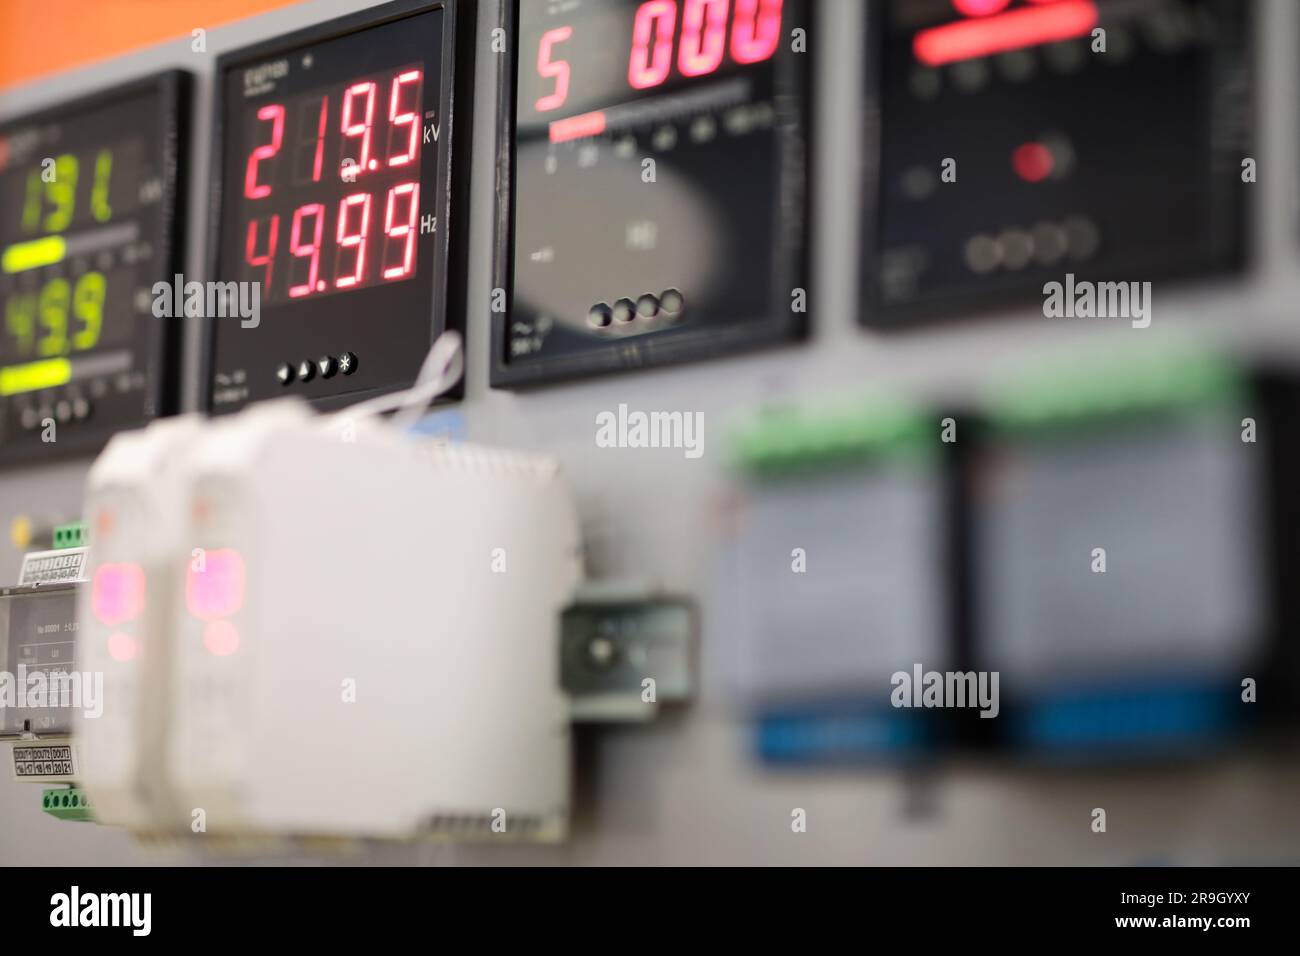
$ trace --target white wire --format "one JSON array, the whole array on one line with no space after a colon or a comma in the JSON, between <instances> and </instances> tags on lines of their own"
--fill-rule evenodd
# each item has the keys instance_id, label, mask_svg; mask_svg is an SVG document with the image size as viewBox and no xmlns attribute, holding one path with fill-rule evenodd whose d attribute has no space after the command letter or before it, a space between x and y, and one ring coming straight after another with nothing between
<instances>
[{"instance_id":1,"label":"white wire","mask_svg":"<svg viewBox=\"0 0 1300 956\"><path fill-rule=\"evenodd\" d=\"M424 361L411 388L407 393L407 398L398 408L393 421L395 427L404 430L414 425L425 411L430 402L459 381L464 371L463 337L454 330L446 330L434 343ZM425 397L421 397L425 390L433 390Z\"/></svg>"},{"instance_id":2,"label":"white wire","mask_svg":"<svg viewBox=\"0 0 1300 956\"><path fill-rule=\"evenodd\" d=\"M456 330L447 330L442 333L431 347L412 386L403 391L377 397L334 413L326 418L329 423L342 419L352 420L396 410L399 414L394 417L393 426L404 430L416 421L431 401L459 381L464 371L463 340Z\"/></svg>"}]
</instances>

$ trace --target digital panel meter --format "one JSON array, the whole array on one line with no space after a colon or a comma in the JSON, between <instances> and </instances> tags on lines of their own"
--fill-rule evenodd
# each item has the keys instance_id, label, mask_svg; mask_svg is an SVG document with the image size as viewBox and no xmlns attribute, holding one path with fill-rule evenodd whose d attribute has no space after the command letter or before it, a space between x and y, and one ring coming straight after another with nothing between
<instances>
[{"instance_id":1,"label":"digital panel meter","mask_svg":"<svg viewBox=\"0 0 1300 956\"><path fill-rule=\"evenodd\" d=\"M338 404L411 384L433 339L444 329L463 327L463 245L450 239L466 230L460 207L469 180L467 163L453 163L453 140L469 143L467 135L453 135L454 114L469 116L468 87L455 81L468 70L468 49L457 50L457 1L392 3L227 55L218 60L219 125L216 147L211 276L223 286L226 305L210 317L210 351L207 369L207 403L213 412L233 411L250 402L293 391L318 405Z\"/></svg>"},{"instance_id":2,"label":"digital panel meter","mask_svg":"<svg viewBox=\"0 0 1300 956\"><path fill-rule=\"evenodd\" d=\"M516 37L515 60L502 64L496 286L508 295L507 307L494 310L492 383L507 385L725 354L798 336L804 329L808 24L807 7L799 0L579 0L563 4L505 4L506 36Z\"/></svg>"},{"instance_id":3,"label":"digital panel meter","mask_svg":"<svg viewBox=\"0 0 1300 956\"><path fill-rule=\"evenodd\" d=\"M77 667L77 584L58 583L0 589L0 659L8 686L0 699L0 737L65 735L71 731L74 706L94 706L95 687L89 685L94 676Z\"/></svg>"},{"instance_id":4,"label":"digital panel meter","mask_svg":"<svg viewBox=\"0 0 1300 956\"><path fill-rule=\"evenodd\" d=\"M169 72L0 124L0 402L0 463L37 461L60 452L92 451L113 432L170 411L175 398L177 323L155 317L153 287L179 273L178 208L183 148L182 101L189 88L186 74Z\"/></svg>"},{"instance_id":5,"label":"digital panel meter","mask_svg":"<svg viewBox=\"0 0 1300 956\"><path fill-rule=\"evenodd\" d=\"M1246 59L1251 5L1224 0L894 0L871 7L868 100L880 119L865 125L868 180L864 190L865 322L892 328L919 318L1041 298L1043 283L1071 274L1096 281L1136 281L1228 271L1243 262L1245 209L1244 159L1249 156L1250 77Z\"/></svg>"}]
</instances>

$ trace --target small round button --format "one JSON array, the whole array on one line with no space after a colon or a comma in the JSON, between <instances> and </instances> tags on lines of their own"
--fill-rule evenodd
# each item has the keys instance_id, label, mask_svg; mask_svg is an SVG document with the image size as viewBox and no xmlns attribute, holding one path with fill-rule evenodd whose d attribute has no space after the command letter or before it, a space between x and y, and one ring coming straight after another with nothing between
<instances>
[{"instance_id":1,"label":"small round button","mask_svg":"<svg viewBox=\"0 0 1300 956\"><path fill-rule=\"evenodd\" d=\"M320 357L316 361L316 366L318 371L322 378L327 379L333 377L337 370L337 363L333 357L328 355Z\"/></svg>"},{"instance_id":2,"label":"small round button","mask_svg":"<svg viewBox=\"0 0 1300 956\"><path fill-rule=\"evenodd\" d=\"M656 296L649 294L641 296L637 301L637 313L644 318L653 318L658 314L660 305L659 301Z\"/></svg>"},{"instance_id":3,"label":"small round button","mask_svg":"<svg viewBox=\"0 0 1300 956\"><path fill-rule=\"evenodd\" d=\"M90 404L88 400L82 397L73 398L72 404L73 418L79 421L84 420L89 417L91 410Z\"/></svg>"},{"instance_id":4,"label":"small round button","mask_svg":"<svg viewBox=\"0 0 1300 956\"><path fill-rule=\"evenodd\" d=\"M595 305L589 310L588 317L588 322L592 327L603 328L610 325L612 317L612 311L610 307L607 303L602 302Z\"/></svg>"},{"instance_id":5,"label":"small round button","mask_svg":"<svg viewBox=\"0 0 1300 956\"><path fill-rule=\"evenodd\" d=\"M351 375L356 371L358 363L357 358L354 353L348 351L340 354L337 359L338 369L343 375Z\"/></svg>"},{"instance_id":6,"label":"small round button","mask_svg":"<svg viewBox=\"0 0 1300 956\"><path fill-rule=\"evenodd\" d=\"M675 315L680 313L684 306L684 298L682 294L679 290L673 288L664 291L659 298L659 304L662 311L671 315Z\"/></svg>"},{"instance_id":7,"label":"small round button","mask_svg":"<svg viewBox=\"0 0 1300 956\"><path fill-rule=\"evenodd\" d=\"M29 430L34 428L39 424L40 420L37 410L31 406L27 406L22 409L20 418L22 427Z\"/></svg>"},{"instance_id":8,"label":"small round button","mask_svg":"<svg viewBox=\"0 0 1300 956\"><path fill-rule=\"evenodd\" d=\"M310 381L314 378L316 369L314 361L310 360L303 360L298 364L297 375L300 380L304 382Z\"/></svg>"},{"instance_id":9,"label":"small round button","mask_svg":"<svg viewBox=\"0 0 1300 956\"><path fill-rule=\"evenodd\" d=\"M276 379L283 385L287 386L293 382L295 375L293 366L285 362L281 362L276 369Z\"/></svg>"},{"instance_id":10,"label":"small round button","mask_svg":"<svg viewBox=\"0 0 1300 956\"><path fill-rule=\"evenodd\" d=\"M598 636L593 638L587 647L588 656L591 664L598 668L604 669L609 667L614 661L616 654L616 649L614 644L609 638Z\"/></svg>"},{"instance_id":11,"label":"small round button","mask_svg":"<svg viewBox=\"0 0 1300 956\"><path fill-rule=\"evenodd\" d=\"M615 303L612 310L614 321L621 323L627 323L632 321L635 317L636 304L627 298L620 298Z\"/></svg>"},{"instance_id":12,"label":"small round button","mask_svg":"<svg viewBox=\"0 0 1300 956\"><path fill-rule=\"evenodd\" d=\"M72 416L72 406L70 401L63 399L56 402L55 407L55 418L58 423L65 423L71 420Z\"/></svg>"}]
</instances>

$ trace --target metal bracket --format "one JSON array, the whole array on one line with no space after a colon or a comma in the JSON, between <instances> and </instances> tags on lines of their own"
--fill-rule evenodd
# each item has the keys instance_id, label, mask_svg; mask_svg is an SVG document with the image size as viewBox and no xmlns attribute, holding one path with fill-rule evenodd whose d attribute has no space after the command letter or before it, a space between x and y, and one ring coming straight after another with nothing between
<instances>
[{"instance_id":1,"label":"metal bracket","mask_svg":"<svg viewBox=\"0 0 1300 956\"><path fill-rule=\"evenodd\" d=\"M692 690L690 658L696 619L693 603L685 599L656 593L643 586L599 583L581 589L573 604L563 612L560 641L562 686L572 698L571 718L578 722L642 722L654 718L660 705L688 700Z\"/></svg>"}]
</instances>

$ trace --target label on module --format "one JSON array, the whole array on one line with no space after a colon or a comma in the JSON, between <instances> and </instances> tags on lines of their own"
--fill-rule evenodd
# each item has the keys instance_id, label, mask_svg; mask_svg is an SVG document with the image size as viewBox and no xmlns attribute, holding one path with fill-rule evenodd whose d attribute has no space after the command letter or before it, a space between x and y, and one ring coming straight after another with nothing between
<instances>
[{"instance_id":1,"label":"label on module","mask_svg":"<svg viewBox=\"0 0 1300 956\"><path fill-rule=\"evenodd\" d=\"M78 772L73 747L69 744L34 744L28 745L14 743L13 748L13 765L15 779L25 779L74 778Z\"/></svg>"},{"instance_id":2,"label":"label on module","mask_svg":"<svg viewBox=\"0 0 1300 956\"><path fill-rule=\"evenodd\" d=\"M19 586L71 583L85 580L87 548L81 547L27 553L24 557L18 581Z\"/></svg>"}]
</instances>

